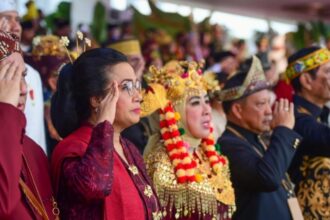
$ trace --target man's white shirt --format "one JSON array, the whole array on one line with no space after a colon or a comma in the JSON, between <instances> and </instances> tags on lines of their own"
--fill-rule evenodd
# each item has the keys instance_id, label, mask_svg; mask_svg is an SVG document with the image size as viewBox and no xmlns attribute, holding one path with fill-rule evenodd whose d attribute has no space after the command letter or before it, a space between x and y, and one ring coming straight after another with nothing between
<instances>
[{"instance_id":1,"label":"man's white shirt","mask_svg":"<svg viewBox=\"0 0 330 220\"><path fill-rule=\"evenodd\" d=\"M44 117L44 107L41 78L37 71L27 64L26 63L27 73L25 78L27 83L27 99L24 113L26 117L27 121L26 130L26 134L39 145L41 146L45 153L47 153L46 146L45 132Z\"/></svg>"}]
</instances>

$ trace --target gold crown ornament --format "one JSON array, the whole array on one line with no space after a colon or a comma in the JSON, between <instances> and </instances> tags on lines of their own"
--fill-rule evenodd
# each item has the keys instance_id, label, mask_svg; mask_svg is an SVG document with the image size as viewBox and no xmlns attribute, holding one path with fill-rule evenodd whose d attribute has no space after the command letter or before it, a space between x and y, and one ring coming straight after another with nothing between
<instances>
[{"instance_id":1,"label":"gold crown ornament","mask_svg":"<svg viewBox=\"0 0 330 220\"><path fill-rule=\"evenodd\" d=\"M66 48L60 43L60 39L58 36L52 35L45 35L41 36L38 36L34 38L32 44L33 44L32 55L37 57L46 56L66 56Z\"/></svg>"},{"instance_id":2,"label":"gold crown ornament","mask_svg":"<svg viewBox=\"0 0 330 220\"><path fill-rule=\"evenodd\" d=\"M151 66L148 73L145 75L145 79L148 83L149 87L143 91L142 116L149 115L156 110L160 109L166 105L166 100L170 100L173 103L179 102L185 100L185 97L195 94L199 95L202 90L213 92L221 90L214 74L212 73L203 74L202 68L204 67L204 61L198 62L180 61L171 61L164 66L165 67L159 69L155 66Z\"/></svg>"}]
</instances>

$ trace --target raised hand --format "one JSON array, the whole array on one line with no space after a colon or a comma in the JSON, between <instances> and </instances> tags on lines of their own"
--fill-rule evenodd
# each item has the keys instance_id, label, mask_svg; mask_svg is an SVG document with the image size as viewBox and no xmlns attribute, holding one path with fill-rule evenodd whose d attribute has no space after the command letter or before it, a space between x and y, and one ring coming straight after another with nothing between
<instances>
[{"instance_id":1,"label":"raised hand","mask_svg":"<svg viewBox=\"0 0 330 220\"><path fill-rule=\"evenodd\" d=\"M15 60L8 62L1 62L0 67L0 102L1 102L13 105L13 106L17 107L18 103L19 103L20 91L20 84L22 79L23 71L23 70L19 62Z\"/></svg>"},{"instance_id":2,"label":"raised hand","mask_svg":"<svg viewBox=\"0 0 330 220\"><path fill-rule=\"evenodd\" d=\"M275 102L275 104L273 112L273 118L271 126L274 128L278 126L284 126L291 129L294 127L295 122L294 111L294 107L293 103L288 103L290 102L286 99L280 99L280 100Z\"/></svg>"},{"instance_id":3,"label":"raised hand","mask_svg":"<svg viewBox=\"0 0 330 220\"><path fill-rule=\"evenodd\" d=\"M100 123L106 120L108 120L112 125L113 123L115 118L116 110L116 106L119 96L118 82L114 81L110 84L110 88L108 89L108 93L102 101L101 101L98 112L97 123Z\"/></svg>"}]
</instances>

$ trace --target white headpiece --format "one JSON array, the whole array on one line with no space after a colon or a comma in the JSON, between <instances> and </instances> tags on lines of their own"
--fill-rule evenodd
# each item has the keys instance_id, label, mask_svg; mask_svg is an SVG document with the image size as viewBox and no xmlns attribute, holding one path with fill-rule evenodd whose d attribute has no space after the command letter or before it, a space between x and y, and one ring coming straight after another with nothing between
<instances>
[{"instance_id":1,"label":"white headpiece","mask_svg":"<svg viewBox=\"0 0 330 220\"><path fill-rule=\"evenodd\" d=\"M15 0L1 0L0 3L0 13L8 11L17 11L16 3Z\"/></svg>"}]
</instances>

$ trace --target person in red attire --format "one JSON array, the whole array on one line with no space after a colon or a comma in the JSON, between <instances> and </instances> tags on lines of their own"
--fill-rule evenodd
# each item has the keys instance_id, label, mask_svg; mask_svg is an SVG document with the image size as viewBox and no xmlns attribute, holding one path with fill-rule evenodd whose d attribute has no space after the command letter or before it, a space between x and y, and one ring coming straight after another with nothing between
<instances>
[{"instance_id":1,"label":"person in red attire","mask_svg":"<svg viewBox=\"0 0 330 220\"><path fill-rule=\"evenodd\" d=\"M55 147L52 157L52 173L54 178L55 190L61 210L61 219L77 219L82 220L87 219L130 220L161 219L162 217L159 211L159 203L146 172L142 157L136 147L126 139L121 137L120 132L140 120L141 85L126 57L118 51L108 48L99 48L86 51L81 54L77 60L64 66L59 75L57 92L53 95L51 107L52 120L56 129L64 139Z\"/></svg>"},{"instance_id":2,"label":"person in red attire","mask_svg":"<svg viewBox=\"0 0 330 220\"><path fill-rule=\"evenodd\" d=\"M284 99L288 99L289 102L293 102L294 91L293 86L286 82L286 81L282 75L280 79L274 88L273 91L275 92L276 96L276 100Z\"/></svg>"},{"instance_id":3,"label":"person in red attire","mask_svg":"<svg viewBox=\"0 0 330 220\"><path fill-rule=\"evenodd\" d=\"M23 113L27 96L27 86L25 81L26 69L20 50L18 38L16 36L6 32L0 31L0 125L1 123L0 135L0 219L5 220L9 219L12 220L28 220L32 219L43 220L48 220L55 219L58 212L53 196L49 172L48 160L42 149L31 139L25 135L26 118Z\"/></svg>"}]
</instances>

